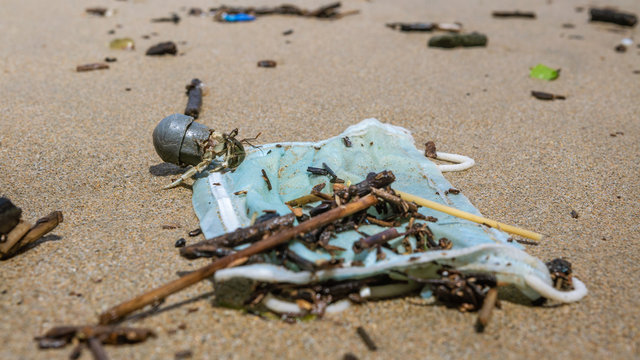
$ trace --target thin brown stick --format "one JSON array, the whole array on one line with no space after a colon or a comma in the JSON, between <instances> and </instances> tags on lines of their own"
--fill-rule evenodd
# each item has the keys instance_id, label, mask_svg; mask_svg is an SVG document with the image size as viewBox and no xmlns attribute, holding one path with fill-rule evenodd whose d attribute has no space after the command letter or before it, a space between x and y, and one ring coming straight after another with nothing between
<instances>
[{"instance_id":1,"label":"thin brown stick","mask_svg":"<svg viewBox=\"0 0 640 360\"><path fill-rule=\"evenodd\" d=\"M264 169L261 170L261 171L263 179L265 180L268 190L271 191L272 189L272 185L269 178L268 177Z\"/></svg>"},{"instance_id":2,"label":"thin brown stick","mask_svg":"<svg viewBox=\"0 0 640 360\"><path fill-rule=\"evenodd\" d=\"M98 338L94 337L90 337L87 341L88 347L91 352L93 356L94 360L108 360L109 358L101 342Z\"/></svg>"},{"instance_id":3,"label":"thin brown stick","mask_svg":"<svg viewBox=\"0 0 640 360\"><path fill-rule=\"evenodd\" d=\"M478 313L476 328L478 332L482 332L487 325L491 317L493 308L497 305L496 304L498 293L497 287L489 289L486 295L481 308Z\"/></svg>"},{"instance_id":4,"label":"thin brown stick","mask_svg":"<svg viewBox=\"0 0 640 360\"><path fill-rule=\"evenodd\" d=\"M373 224L384 227L394 227L394 224L391 222L378 219L372 216L367 216L366 220Z\"/></svg>"},{"instance_id":5,"label":"thin brown stick","mask_svg":"<svg viewBox=\"0 0 640 360\"><path fill-rule=\"evenodd\" d=\"M217 270L228 267L239 259L260 253L290 240L296 236L368 208L378 202L377 198L371 194L354 202L335 208L302 223L295 227L283 230L255 243L251 246L235 253L220 259L191 273L107 310L99 318L100 324L107 324L115 322L123 318L129 314L143 307L161 300L214 274Z\"/></svg>"},{"instance_id":6,"label":"thin brown stick","mask_svg":"<svg viewBox=\"0 0 640 360\"><path fill-rule=\"evenodd\" d=\"M353 243L353 250L355 253L359 253L366 249L367 249L383 244L400 236L396 228L392 227L381 232L373 235L366 238L361 239L358 241Z\"/></svg>"}]
</instances>

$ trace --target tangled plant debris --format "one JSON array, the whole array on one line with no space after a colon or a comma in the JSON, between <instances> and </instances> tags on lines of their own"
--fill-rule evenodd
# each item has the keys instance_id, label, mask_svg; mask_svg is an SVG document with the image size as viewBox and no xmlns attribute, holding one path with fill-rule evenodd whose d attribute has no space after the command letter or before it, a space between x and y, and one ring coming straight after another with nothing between
<instances>
[{"instance_id":1,"label":"tangled plant debris","mask_svg":"<svg viewBox=\"0 0 640 360\"><path fill-rule=\"evenodd\" d=\"M84 346L88 347L95 359L103 360L108 358L102 344L113 345L132 344L142 342L157 335L150 329L113 326L91 325L86 325L84 326L60 326L52 328L43 335L35 337L35 339L41 349L61 348L73 343L75 346L68 358L75 359L80 357Z\"/></svg>"}]
</instances>

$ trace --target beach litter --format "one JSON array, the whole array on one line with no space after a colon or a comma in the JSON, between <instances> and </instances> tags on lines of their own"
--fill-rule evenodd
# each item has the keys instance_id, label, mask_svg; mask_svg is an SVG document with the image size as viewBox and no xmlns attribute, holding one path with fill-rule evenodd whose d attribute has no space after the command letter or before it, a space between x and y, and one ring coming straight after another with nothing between
<instances>
[{"instance_id":1,"label":"beach litter","mask_svg":"<svg viewBox=\"0 0 640 360\"><path fill-rule=\"evenodd\" d=\"M274 68L277 66L277 62L272 60L262 60L257 62L257 66L259 67L268 68Z\"/></svg>"},{"instance_id":2,"label":"beach litter","mask_svg":"<svg viewBox=\"0 0 640 360\"><path fill-rule=\"evenodd\" d=\"M567 98L563 95L558 95L550 93L539 91L531 91L531 95L537 99L542 100L548 101L549 100L564 100Z\"/></svg>"},{"instance_id":3,"label":"beach litter","mask_svg":"<svg viewBox=\"0 0 640 360\"><path fill-rule=\"evenodd\" d=\"M59 211L55 211L44 217L39 219L33 224L21 219L22 210L13 204L8 198L0 197L0 260L5 260L29 249L40 239L45 235L57 227L59 223L63 222L63 214Z\"/></svg>"},{"instance_id":4,"label":"beach litter","mask_svg":"<svg viewBox=\"0 0 640 360\"><path fill-rule=\"evenodd\" d=\"M206 94L208 89L202 81L194 77L190 83L186 85L186 94L188 98L187 104L184 113L185 115L190 116L196 119L198 118L201 110L202 104L202 97Z\"/></svg>"},{"instance_id":5,"label":"beach litter","mask_svg":"<svg viewBox=\"0 0 640 360\"><path fill-rule=\"evenodd\" d=\"M342 4L339 2L334 2L320 7L313 10L302 9L294 5L286 4L274 7L233 7L223 6L209 9L209 13L213 15L214 20L222 22L254 21L258 16L271 15L289 15L305 17L310 17L326 19L338 19L345 16L360 13L356 10L342 12L338 11ZM192 14L199 15L204 12L196 10Z\"/></svg>"},{"instance_id":6,"label":"beach litter","mask_svg":"<svg viewBox=\"0 0 640 360\"><path fill-rule=\"evenodd\" d=\"M447 48L466 47L483 47L487 45L488 39L486 35L476 32L464 34L452 34L433 36L428 42L429 47Z\"/></svg>"},{"instance_id":7,"label":"beach litter","mask_svg":"<svg viewBox=\"0 0 640 360\"><path fill-rule=\"evenodd\" d=\"M133 344L146 341L147 339L156 337L156 335L151 329L114 326L92 325L84 325L82 326L62 326L54 327L49 330L43 335L34 338L40 349L46 349L61 348L71 344L75 345L69 357L71 359L79 359L85 346L89 349L95 359L103 360L108 358L102 344L112 345Z\"/></svg>"},{"instance_id":8,"label":"beach litter","mask_svg":"<svg viewBox=\"0 0 640 360\"><path fill-rule=\"evenodd\" d=\"M614 49L616 52L623 53L627 51L627 48L633 45L633 40L630 38L623 38L620 42Z\"/></svg>"},{"instance_id":9,"label":"beach litter","mask_svg":"<svg viewBox=\"0 0 640 360\"><path fill-rule=\"evenodd\" d=\"M409 23L395 22L393 23L387 23L386 26L392 29L401 31L402 32L430 32L436 30L446 31L451 32L460 32L462 29L462 23L435 23L431 22Z\"/></svg>"},{"instance_id":10,"label":"beach litter","mask_svg":"<svg viewBox=\"0 0 640 360\"><path fill-rule=\"evenodd\" d=\"M552 81L558 78L561 69L553 69L543 64L539 64L534 67L530 69L530 77L539 79Z\"/></svg>"},{"instance_id":11,"label":"beach litter","mask_svg":"<svg viewBox=\"0 0 640 360\"><path fill-rule=\"evenodd\" d=\"M253 21L257 18L255 16L245 13L227 14L229 13L223 12L220 16L220 20L218 21L225 22L244 22Z\"/></svg>"},{"instance_id":12,"label":"beach litter","mask_svg":"<svg viewBox=\"0 0 640 360\"><path fill-rule=\"evenodd\" d=\"M114 50L134 50L135 48L135 44L132 38L118 38L113 40L112 40L109 45L110 48Z\"/></svg>"},{"instance_id":13,"label":"beach litter","mask_svg":"<svg viewBox=\"0 0 640 360\"><path fill-rule=\"evenodd\" d=\"M146 52L146 55L149 56L176 55L178 51L177 46L174 42L170 41L166 42L162 42L150 47Z\"/></svg>"},{"instance_id":14,"label":"beach litter","mask_svg":"<svg viewBox=\"0 0 640 360\"><path fill-rule=\"evenodd\" d=\"M171 22L175 24L176 26L181 20L181 18L175 13L171 13L173 14L169 17L164 17L151 19L151 22L157 23L164 22Z\"/></svg>"},{"instance_id":15,"label":"beach litter","mask_svg":"<svg viewBox=\"0 0 640 360\"><path fill-rule=\"evenodd\" d=\"M76 71L79 72L84 72L96 70L109 69L109 65L104 63L91 63L89 64L79 65L76 67Z\"/></svg>"},{"instance_id":16,"label":"beach litter","mask_svg":"<svg viewBox=\"0 0 640 360\"><path fill-rule=\"evenodd\" d=\"M624 26L631 27L635 26L637 22L637 16L632 13L623 12L611 9L606 9L590 8L590 21L595 22L603 22L612 23Z\"/></svg>"},{"instance_id":17,"label":"beach litter","mask_svg":"<svg viewBox=\"0 0 640 360\"><path fill-rule=\"evenodd\" d=\"M90 8L86 8L85 11L86 13L94 16L103 17L109 17L115 14L115 10L102 7L94 7Z\"/></svg>"},{"instance_id":18,"label":"beach litter","mask_svg":"<svg viewBox=\"0 0 640 360\"><path fill-rule=\"evenodd\" d=\"M535 19L537 15L533 12L529 12L531 11L522 12L517 10L515 11L494 11L492 12L492 16L496 18L516 18Z\"/></svg>"},{"instance_id":19,"label":"beach litter","mask_svg":"<svg viewBox=\"0 0 640 360\"><path fill-rule=\"evenodd\" d=\"M413 139L407 130L370 119L350 127L338 136L315 143L300 142L269 144L245 150L235 131L230 135L221 134L183 115L176 114L163 119L154 130L154 145L162 159L177 164L195 164L177 181L182 182L194 176L193 204L206 240L181 248L179 253L186 258L213 257L213 262L180 278L107 310L100 317L100 324L108 324L213 275L217 304L261 314L276 313L284 318L317 316L343 311L352 304L375 299L417 294L463 311L479 311L478 330L483 330L497 301L494 289L499 286L514 286L533 301L545 299L561 302L576 302L588 293L584 284L571 275L566 291L555 288L549 266L528 254L505 231L539 241L540 234L482 217L466 198L443 177L441 172L463 170L473 166L473 159L460 155L436 152L436 159L456 164L435 164L413 145ZM350 138L351 147L345 145L344 137Z\"/></svg>"}]
</instances>

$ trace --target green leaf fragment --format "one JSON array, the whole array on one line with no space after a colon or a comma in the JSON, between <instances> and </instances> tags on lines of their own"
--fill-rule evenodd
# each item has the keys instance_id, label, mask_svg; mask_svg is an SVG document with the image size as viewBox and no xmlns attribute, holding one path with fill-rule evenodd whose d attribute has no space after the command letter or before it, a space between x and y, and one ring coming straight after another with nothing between
<instances>
[{"instance_id":1,"label":"green leaf fragment","mask_svg":"<svg viewBox=\"0 0 640 360\"><path fill-rule=\"evenodd\" d=\"M555 80L559 75L560 69L553 69L541 64L539 64L530 69L530 77L539 79L548 80Z\"/></svg>"}]
</instances>

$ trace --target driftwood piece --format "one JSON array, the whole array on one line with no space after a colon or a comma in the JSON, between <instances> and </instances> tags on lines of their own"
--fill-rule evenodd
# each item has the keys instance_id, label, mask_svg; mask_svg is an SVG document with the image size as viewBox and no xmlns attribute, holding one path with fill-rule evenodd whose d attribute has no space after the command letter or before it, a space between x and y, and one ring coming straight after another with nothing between
<instances>
[{"instance_id":1,"label":"driftwood piece","mask_svg":"<svg viewBox=\"0 0 640 360\"><path fill-rule=\"evenodd\" d=\"M5 259L12 256L21 249L40 238L55 228L60 223L63 221L63 214L59 211L55 211L40 219L32 226L28 223L24 222L20 222L7 236L7 241L3 243L0 243L0 259Z\"/></svg>"},{"instance_id":2,"label":"driftwood piece","mask_svg":"<svg viewBox=\"0 0 640 360\"><path fill-rule=\"evenodd\" d=\"M0 260L8 257L17 250L19 242L23 238L26 233L28 233L32 226L29 222L21 221L7 234L4 242L0 243Z\"/></svg>"}]
</instances>

